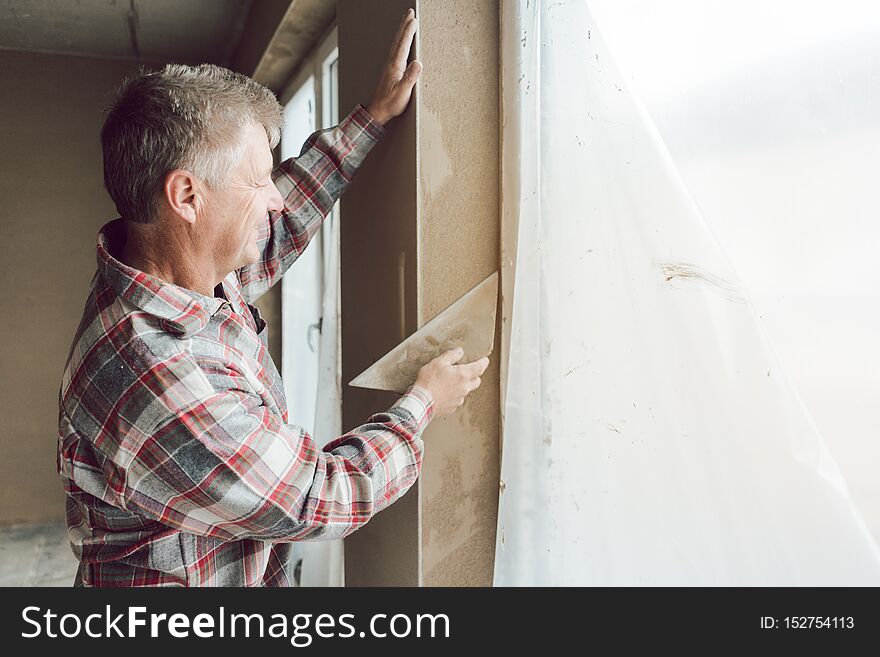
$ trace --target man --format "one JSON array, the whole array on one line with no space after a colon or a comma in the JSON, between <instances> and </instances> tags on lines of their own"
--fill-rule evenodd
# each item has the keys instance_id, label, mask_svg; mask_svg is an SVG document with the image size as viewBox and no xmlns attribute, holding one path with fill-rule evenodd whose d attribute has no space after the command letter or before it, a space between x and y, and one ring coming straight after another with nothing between
<instances>
[{"instance_id":1,"label":"man","mask_svg":"<svg viewBox=\"0 0 880 657\"><path fill-rule=\"evenodd\" d=\"M479 383L488 359L456 366L461 351L450 351L423 367L412 387L391 408L321 448L305 431L289 423L281 381L265 345L265 324L251 302L278 281L309 242L388 122L405 109L421 70L420 62L405 63L417 25L411 9L404 17L372 102L357 108L337 127L311 135L300 155L272 169L271 147L280 140L281 108L271 92L245 77L215 66L172 66L128 81L120 91L102 130L105 184L121 216L100 229L97 244L98 267L64 373L60 397L58 468L67 493L67 520L72 546L81 563L76 583L86 586L155 586L164 585L287 586L292 583L291 540L340 538L354 531L402 495L418 477L423 450L421 433L433 417L453 412Z\"/></svg>"}]
</instances>

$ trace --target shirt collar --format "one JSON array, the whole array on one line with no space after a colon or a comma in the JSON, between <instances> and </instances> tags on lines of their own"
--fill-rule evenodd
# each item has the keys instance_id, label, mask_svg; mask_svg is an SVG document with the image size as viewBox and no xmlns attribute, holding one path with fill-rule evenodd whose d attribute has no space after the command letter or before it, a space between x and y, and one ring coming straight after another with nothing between
<instances>
[{"instance_id":1,"label":"shirt collar","mask_svg":"<svg viewBox=\"0 0 880 657\"><path fill-rule=\"evenodd\" d=\"M97 260L99 273L116 294L141 310L159 319L163 330L182 338L195 334L204 328L216 312L228 302L216 297L203 295L197 292L165 282L161 279L126 265L111 254L120 252L125 242L125 220L115 219L102 226L97 236Z\"/></svg>"}]
</instances>

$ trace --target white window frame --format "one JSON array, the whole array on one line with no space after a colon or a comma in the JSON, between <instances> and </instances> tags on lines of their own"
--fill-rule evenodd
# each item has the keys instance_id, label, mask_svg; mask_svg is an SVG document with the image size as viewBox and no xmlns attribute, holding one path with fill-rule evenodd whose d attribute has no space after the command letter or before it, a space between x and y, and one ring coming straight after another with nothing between
<instances>
[{"instance_id":1,"label":"white window frame","mask_svg":"<svg viewBox=\"0 0 880 657\"><path fill-rule=\"evenodd\" d=\"M331 90L329 85L325 83L325 77L329 78L330 65L338 58L338 30L335 23L317 47L300 66L282 92L279 98L280 103L285 106L300 88L309 81L309 77L314 76L316 105L315 112L317 129L331 127L335 122L331 114Z\"/></svg>"}]
</instances>

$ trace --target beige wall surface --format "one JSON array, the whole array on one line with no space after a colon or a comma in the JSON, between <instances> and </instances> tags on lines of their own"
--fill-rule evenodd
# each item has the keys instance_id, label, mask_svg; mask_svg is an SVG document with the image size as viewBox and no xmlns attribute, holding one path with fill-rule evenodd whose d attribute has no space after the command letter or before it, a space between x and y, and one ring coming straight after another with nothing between
<instances>
[{"instance_id":1,"label":"beige wall surface","mask_svg":"<svg viewBox=\"0 0 880 657\"><path fill-rule=\"evenodd\" d=\"M388 135L372 154L342 201L343 421L347 430L394 401L392 394L349 388L348 381L499 267L498 70L498 3L494 0L433 0L415 3L420 24L415 50L426 68L407 113L390 123ZM454 416L435 420L424 434L426 448L421 478L405 497L346 540L346 584L489 585L492 581L499 478L499 386L497 349L481 386ZM339 4L340 94L343 109L368 99L402 13L414 2L398 0L341 0Z\"/></svg>"},{"instance_id":2,"label":"beige wall surface","mask_svg":"<svg viewBox=\"0 0 880 657\"><path fill-rule=\"evenodd\" d=\"M4 311L0 327L0 507L0 524L63 518L63 494L56 471L57 398L63 366L81 314L88 287L96 267L94 245L97 228L117 214L103 187L99 134L108 93L135 67L130 63L76 57L0 51L0 199L0 262Z\"/></svg>"},{"instance_id":3,"label":"beige wall surface","mask_svg":"<svg viewBox=\"0 0 880 657\"><path fill-rule=\"evenodd\" d=\"M419 205L419 326L425 324L499 267L499 124L498 120L499 8L495 0L432 0L420 2L420 58L425 64L418 101ZM479 389L470 395L459 412L433 422L424 435L430 454L425 460L421 480L422 578L423 585L492 585L499 481L499 337L496 326L495 348Z\"/></svg>"}]
</instances>

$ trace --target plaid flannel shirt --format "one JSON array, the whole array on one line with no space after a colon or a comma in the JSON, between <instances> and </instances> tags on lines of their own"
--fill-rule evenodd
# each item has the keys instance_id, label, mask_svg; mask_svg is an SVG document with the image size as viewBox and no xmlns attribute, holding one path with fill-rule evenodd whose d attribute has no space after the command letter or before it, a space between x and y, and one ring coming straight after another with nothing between
<instances>
[{"instance_id":1,"label":"plaid flannel shirt","mask_svg":"<svg viewBox=\"0 0 880 657\"><path fill-rule=\"evenodd\" d=\"M229 274L216 291L226 298L210 297L168 283L123 264L113 256L124 237L124 223L118 219L103 226L96 241L98 266L64 372L60 394L58 468L66 494L66 519L73 551L79 559L83 586L287 586L292 583L291 540L337 539L354 531L406 492L419 475L423 446L420 434L431 419L434 405L428 392L414 385L393 407L321 448L306 431L290 424L281 379L267 349L265 323L251 302L273 285L304 250L361 163L384 130L360 105L339 126L312 134L300 154L276 167L273 177L285 200L285 210L268 218L259 239L261 261Z\"/></svg>"}]
</instances>

